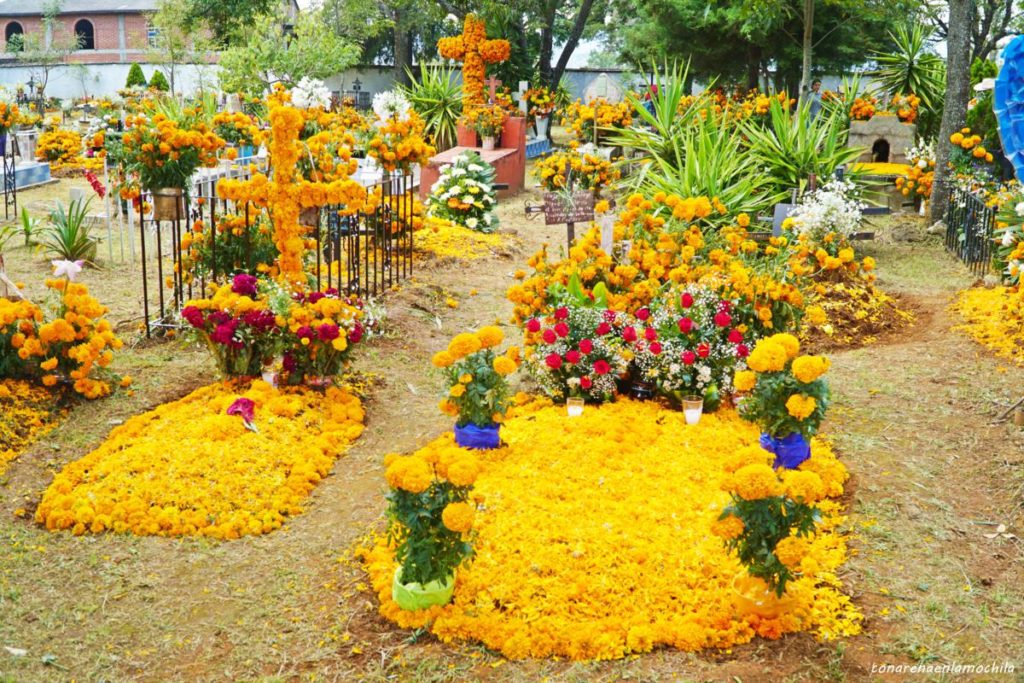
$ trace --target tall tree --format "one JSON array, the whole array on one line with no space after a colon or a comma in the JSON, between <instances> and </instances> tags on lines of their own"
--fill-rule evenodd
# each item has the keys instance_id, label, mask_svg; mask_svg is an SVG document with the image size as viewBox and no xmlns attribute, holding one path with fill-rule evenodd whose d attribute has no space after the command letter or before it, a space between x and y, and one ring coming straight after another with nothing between
<instances>
[{"instance_id":1,"label":"tall tree","mask_svg":"<svg viewBox=\"0 0 1024 683\"><path fill-rule=\"evenodd\" d=\"M946 97L937 145L936 166L931 198L931 220L936 221L942 219L947 207L950 190L949 174L947 166L950 148L949 137L965 125L967 108L970 97L971 33L973 0L949 0L947 44Z\"/></svg>"},{"instance_id":2,"label":"tall tree","mask_svg":"<svg viewBox=\"0 0 1024 683\"><path fill-rule=\"evenodd\" d=\"M195 26L203 26L208 29L219 46L225 47L235 44L244 44L257 18L276 11L281 4L280 0L187 0L187 21Z\"/></svg>"},{"instance_id":3,"label":"tall tree","mask_svg":"<svg viewBox=\"0 0 1024 683\"><path fill-rule=\"evenodd\" d=\"M971 59L989 59L999 40L1007 36L1024 30L1024 14L1020 10L1020 0L974 0L969 16ZM947 16L947 3L943 0L930 0L926 5L926 14L931 23L936 27L938 37L947 38L952 25L952 11Z\"/></svg>"},{"instance_id":4,"label":"tall tree","mask_svg":"<svg viewBox=\"0 0 1024 683\"><path fill-rule=\"evenodd\" d=\"M148 62L163 66L169 80L170 91L172 95L177 92L176 87L180 69L184 65L203 60L208 48L201 32L193 30L194 25L189 22L189 9L186 0L161 0L157 11L148 17L149 24L156 32L146 53Z\"/></svg>"},{"instance_id":5,"label":"tall tree","mask_svg":"<svg viewBox=\"0 0 1024 683\"><path fill-rule=\"evenodd\" d=\"M258 18L243 45L234 46L222 52L220 58L220 80L224 91L260 94L279 82L292 87L305 76L321 80L345 70L358 61L359 49L352 43L337 36L316 12L308 12L299 15L292 34L282 31L280 18L268 15Z\"/></svg>"}]
</instances>

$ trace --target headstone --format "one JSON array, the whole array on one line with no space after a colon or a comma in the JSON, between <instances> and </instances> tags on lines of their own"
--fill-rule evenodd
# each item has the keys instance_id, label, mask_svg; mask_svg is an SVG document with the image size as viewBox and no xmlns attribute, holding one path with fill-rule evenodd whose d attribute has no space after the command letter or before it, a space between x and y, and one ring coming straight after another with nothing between
<instances>
[{"instance_id":1,"label":"headstone","mask_svg":"<svg viewBox=\"0 0 1024 683\"><path fill-rule=\"evenodd\" d=\"M568 193L562 192L544 192L544 209L546 225L559 224L571 224L579 222L588 222L594 220L594 196L592 192L587 190Z\"/></svg>"},{"instance_id":2,"label":"headstone","mask_svg":"<svg viewBox=\"0 0 1024 683\"><path fill-rule=\"evenodd\" d=\"M624 97L624 92L622 87L606 73L602 72L592 81L588 84L583 93L583 101L586 102L599 98L603 98L611 102L616 103L622 101Z\"/></svg>"},{"instance_id":3,"label":"headstone","mask_svg":"<svg viewBox=\"0 0 1024 683\"><path fill-rule=\"evenodd\" d=\"M515 99L519 106L520 110L526 114L529 114L529 104L526 97L526 92L529 88L529 81L519 81L519 86L517 91L515 94Z\"/></svg>"},{"instance_id":4,"label":"headstone","mask_svg":"<svg viewBox=\"0 0 1024 683\"><path fill-rule=\"evenodd\" d=\"M496 94L497 88L502 85L502 82L492 76L484 81L485 86L487 86L489 90L489 99L490 103L494 103Z\"/></svg>"},{"instance_id":5,"label":"headstone","mask_svg":"<svg viewBox=\"0 0 1024 683\"><path fill-rule=\"evenodd\" d=\"M614 234L615 216L610 212L602 215L597 221L600 227L601 235L601 249L610 256L613 252L614 242Z\"/></svg>"}]
</instances>

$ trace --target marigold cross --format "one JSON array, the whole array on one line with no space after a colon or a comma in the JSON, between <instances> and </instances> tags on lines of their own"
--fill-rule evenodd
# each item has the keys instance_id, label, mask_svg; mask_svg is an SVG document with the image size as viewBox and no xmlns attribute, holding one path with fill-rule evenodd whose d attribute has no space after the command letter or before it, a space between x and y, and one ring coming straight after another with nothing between
<instances>
[{"instance_id":1,"label":"marigold cross","mask_svg":"<svg viewBox=\"0 0 1024 683\"><path fill-rule=\"evenodd\" d=\"M484 21L469 13L465 18L463 34L459 36L441 38L438 42L439 54L445 58L463 62L463 109L484 105L486 101L484 90L485 64L499 63L508 59L511 47L509 41L502 39L487 39Z\"/></svg>"},{"instance_id":2,"label":"marigold cross","mask_svg":"<svg viewBox=\"0 0 1024 683\"><path fill-rule=\"evenodd\" d=\"M300 211L305 208L318 208L331 204L344 205L343 213L355 213L363 209L372 199L361 184L348 178L338 179L328 183L308 181L297 174L297 162L304 149L298 137L305 124L302 111L282 103L272 106L270 113L271 135L268 147L270 154L270 177L261 173L254 174L250 180L243 181L222 179L217 184L218 197L240 204L250 202L257 207L268 209L273 226L273 239L279 254L277 262L279 278L296 287L306 283L303 259L309 227L300 223Z\"/></svg>"}]
</instances>

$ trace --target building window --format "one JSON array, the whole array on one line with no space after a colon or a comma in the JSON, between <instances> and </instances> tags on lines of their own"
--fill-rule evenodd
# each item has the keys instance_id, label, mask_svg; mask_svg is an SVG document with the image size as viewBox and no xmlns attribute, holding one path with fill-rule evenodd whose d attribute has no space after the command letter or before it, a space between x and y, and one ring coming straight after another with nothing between
<instances>
[{"instance_id":1,"label":"building window","mask_svg":"<svg viewBox=\"0 0 1024 683\"><path fill-rule=\"evenodd\" d=\"M158 28L150 27L147 30L147 36L148 44L155 47L160 31Z\"/></svg>"},{"instance_id":2,"label":"building window","mask_svg":"<svg viewBox=\"0 0 1024 683\"><path fill-rule=\"evenodd\" d=\"M74 31L79 41L79 49L84 50L92 50L96 49L95 42L94 28L91 22L85 19L76 22L74 26Z\"/></svg>"},{"instance_id":3,"label":"building window","mask_svg":"<svg viewBox=\"0 0 1024 683\"><path fill-rule=\"evenodd\" d=\"M8 50L19 50L23 49L23 36L24 34L22 25L19 22L14 21L7 23L5 30L5 40ZM14 42L12 45L12 38Z\"/></svg>"}]
</instances>

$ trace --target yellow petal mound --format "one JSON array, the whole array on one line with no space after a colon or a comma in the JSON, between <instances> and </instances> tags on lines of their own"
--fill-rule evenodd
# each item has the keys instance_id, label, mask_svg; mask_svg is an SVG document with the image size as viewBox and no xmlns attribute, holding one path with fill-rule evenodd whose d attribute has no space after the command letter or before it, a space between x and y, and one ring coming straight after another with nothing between
<instances>
[{"instance_id":1,"label":"yellow petal mound","mask_svg":"<svg viewBox=\"0 0 1024 683\"><path fill-rule=\"evenodd\" d=\"M4 473L9 463L18 457L26 448L53 428L57 420L59 412L54 395L48 390L25 381L8 379L0 381L0 476Z\"/></svg>"},{"instance_id":2,"label":"yellow petal mound","mask_svg":"<svg viewBox=\"0 0 1024 683\"><path fill-rule=\"evenodd\" d=\"M112 531L165 536L201 535L224 539L263 534L279 528L287 517L302 513L302 504L319 481L328 474L335 460L362 433L364 413L358 399L345 391L332 388L323 393L301 388L276 390L263 381L255 381L249 386L226 383L204 387L179 400L133 418L112 431L105 442L89 454L63 468L45 492L36 512L36 520L51 529L71 529L75 533ZM239 397L253 401L255 432L247 428L241 416L227 414L228 409Z\"/></svg>"},{"instance_id":3,"label":"yellow petal mound","mask_svg":"<svg viewBox=\"0 0 1024 683\"><path fill-rule=\"evenodd\" d=\"M1020 365L1024 365L1024 354L1021 350L1024 345L1024 295L1019 288L999 287L989 288L973 288L962 291L954 307L965 322L955 328L965 333L1000 357L1008 359Z\"/></svg>"},{"instance_id":4,"label":"yellow petal mound","mask_svg":"<svg viewBox=\"0 0 1024 683\"><path fill-rule=\"evenodd\" d=\"M380 614L404 628L428 627L442 642L478 641L512 659L559 656L575 660L611 659L666 646L688 651L729 647L760 637L776 638L784 633L808 629L824 639L858 633L861 617L841 588L836 572L847 556L845 539L836 529L842 521L838 501L822 500L823 521L806 545L790 548L786 558L809 570L788 586L796 606L774 619L740 612L734 603L733 582L742 567L726 550L722 541L743 531L738 518L718 519L730 496L719 488L725 478L757 461L757 430L729 409L703 416L698 425L686 426L683 414L649 403L624 399L598 407L588 405L582 417L567 419L564 407L538 400L513 410L501 431L508 447L479 453L481 470L475 481L474 498L480 504L472 523L476 553L472 562L457 572L454 603L421 611L403 611L390 599L395 560L385 538L360 551L380 602ZM825 441L814 439L812 457L800 468L809 474L786 481L787 487L811 497L841 495L847 472ZM447 433L413 456L458 450ZM450 528L465 529L470 522L465 510L445 512ZM779 483L765 464L773 482L764 485L778 493Z\"/></svg>"}]
</instances>

